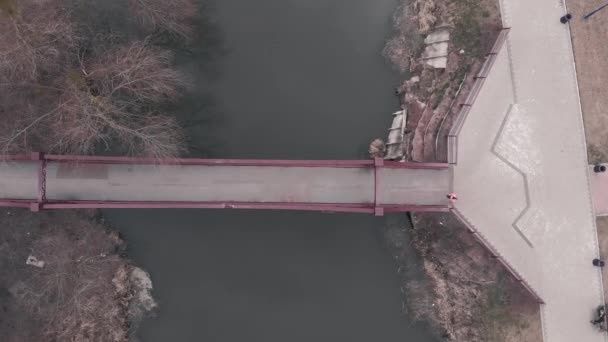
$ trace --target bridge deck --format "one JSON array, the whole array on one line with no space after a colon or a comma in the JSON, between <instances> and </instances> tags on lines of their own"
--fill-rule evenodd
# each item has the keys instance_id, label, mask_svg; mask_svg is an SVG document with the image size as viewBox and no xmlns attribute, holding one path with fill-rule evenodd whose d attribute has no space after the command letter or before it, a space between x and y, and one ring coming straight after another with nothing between
<instances>
[{"instance_id":1,"label":"bridge deck","mask_svg":"<svg viewBox=\"0 0 608 342\"><path fill-rule=\"evenodd\" d=\"M357 167L210 165L160 165L133 163L115 163L93 162L82 163L47 161L45 169L45 197L49 201L144 202L270 203L329 204L377 207L409 205L414 206L447 206L446 194L450 186L449 169L386 168L367 165ZM40 164L36 161L17 161L0 164L0 192L3 199L32 200L38 197Z\"/></svg>"}]
</instances>

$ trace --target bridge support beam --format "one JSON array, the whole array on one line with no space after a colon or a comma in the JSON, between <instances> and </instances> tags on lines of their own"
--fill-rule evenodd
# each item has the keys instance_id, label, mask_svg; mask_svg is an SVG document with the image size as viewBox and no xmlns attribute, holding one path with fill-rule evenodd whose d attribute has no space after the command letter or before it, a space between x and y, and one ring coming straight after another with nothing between
<instances>
[{"instance_id":1,"label":"bridge support beam","mask_svg":"<svg viewBox=\"0 0 608 342\"><path fill-rule=\"evenodd\" d=\"M44 153L40 152L31 152L31 160L38 162L38 185L37 183L38 192L36 202L30 202L30 211L37 212L43 209L44 202L46 202L46 166L47 162Z\"/></svg>"},{"instance_id":2,"label":"bridge support beam","mask_svg":"<svg viewBox=\"0 0 608 342\"><path fill-rule=\"evenodd\" d=\"M380 173L380 168L384 167L384 158L375 158L374 161L374 216L384 216L384 208L380 206L379 200L380 196L380 180L381 182Z\"/></svg>"}]
</instances>

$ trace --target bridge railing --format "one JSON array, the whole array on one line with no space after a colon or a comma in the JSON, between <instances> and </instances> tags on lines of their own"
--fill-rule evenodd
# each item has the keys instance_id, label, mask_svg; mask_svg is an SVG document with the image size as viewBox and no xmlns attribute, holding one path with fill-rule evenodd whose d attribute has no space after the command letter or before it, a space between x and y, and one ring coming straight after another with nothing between
<instances>
[{"instance_id":1,"label":"bridge railing","mask_svg":"<svg viewBox=\"0 0 608 342\"><path fill-rule=\"evenodd\" d=\"M387 212L410 212L449 211L449 205L383 205L379 200L380 168L402 168L439 170L449 168L449 164L441 163L430 163L392 162L377 158L373 160L260 160L238 159L193 159L187 158L165 159L127 157L58 155L35 152L30 155L10 155L0 156L0 162L33 162L38 163L38 196L34 199L0 199L0 206L29 208L33 211L49 209L119 208L197 208L220 209L262 209L365 213L373 214L380 216ZM340 204L332 203L296 203L292 202L284 203L226 201L222 202L142 201L105 201L83 200L67 200L47 199L46 184L47 180L46 171L48 163L126 164L147 165L187 165L212 166L300 167L362 168L374 168L374 195L373 202L367 203Z\"/></svg>"},{"instance_id":2,"label":"bridge railing","mask_svg":"<svg viewBox=\"0 0 608 342\"><path fill-rule=\"evenodd\" d=\"M458 136L470 111L476 100L481 90L486 79L490 73L495 62L498 54L504 46L508 36L509 28L503 28L499 34L496 41L491 50L487 55L485 61L477 75L470 91L464 102L460 104L460 110L457 115L452 127L448 135L448 164L457 164L458 156Z\"/></svg>"},{"instance_id":3,"label":"bridge railing","mask_svg":"<svg viewBox=\"0 0 608 342\"><path fill-rule=\"evenodd\" d=\"M366 160L282 160L260 159L210 159L188 158L175 158L165 159L133 157L99 156L65 155L47 154L41 154L43 159L47 161L60 162L92 163L115 164L137 164L160 165L189 165L212 166L262 166L285 167L323 167L346 168L374 167L376 162L372 159ZM393 162L389 161L385 161L382 167L393 168L434 169L441 169L448 168L448 164L442 163ZM9 156L1 156L0 160L14 161L21 160L32 160L32 156L27 155Z\"/></svg>"},{"instance_id":4,"label":"bridge railing","mask_svg":"<svg viewBox=\"0 0 608 342\"><path fill-rule=\"evenodd\" d=\"M60 200L62 201L49 200L42 203L31 200L16 199L14 200L0 200L0 207L28 208L33 211L63 209L251 209L274 210L317 211L332 213L351 213L376 214L376 209L372 204L368 205L324 203L262 203L240 202L185 202L181 201L173 202L163 202L159 201L153 202L129 201L90 201L80 200L76 201L70 200ZM449 212L450 208L443 206L436 206L430 205L418 206L414 205L406 206L392 206L382 206L383 213L411 212Z\"/></svg>"}]
</instances>

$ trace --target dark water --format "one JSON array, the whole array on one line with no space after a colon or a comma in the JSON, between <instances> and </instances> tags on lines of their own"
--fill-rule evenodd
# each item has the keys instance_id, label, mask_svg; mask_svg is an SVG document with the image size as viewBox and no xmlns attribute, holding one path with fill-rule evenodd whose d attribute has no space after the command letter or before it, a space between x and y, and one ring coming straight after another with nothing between
<instances>
[{"instance_id":1,"label":"dark water","mask_svg":"<svg viewBox=\"0 0 608 342\"><path fill-rule=\"evenodd\" d=\"M107 210L104 215L127 237L130 256L151 274L160 308L157 317L143 322L139 335L142 341L281 341L432 341L420 326L412 324L402 312L402 297L394 263L384 247L381 234L384 219L361 215L283 212L187 210ZM399 105L391 90L398 79L380 55L384 40L390 31L390 17L396 5L395 0L219 0L204 4L205 19L200 24L200 36L192 53L181 53L180 64L193 78L197 89L181 112L182 119L188 124L193 155L232 158L289 158L342 159L365 158L367 145L372 138L384 136L391 113Z\"/></svg>"}]
</instances>

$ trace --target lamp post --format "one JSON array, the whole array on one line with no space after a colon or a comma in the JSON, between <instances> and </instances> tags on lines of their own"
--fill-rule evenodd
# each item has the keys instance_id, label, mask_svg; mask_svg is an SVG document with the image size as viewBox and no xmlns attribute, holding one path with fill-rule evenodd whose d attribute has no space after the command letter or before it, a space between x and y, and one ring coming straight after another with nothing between
<instances>
[{"instance_id":1,"label":"lamp post","mask_svg":"<svg viewBox=\"0 0 608 342\"><path fill-rule=\"evenodd\" d=\"M608 3L607 3L603 5L587 14L583 17L586 20L593 15L603 9L607 7L608 7Z\"/></svg>"}]
</instances>

